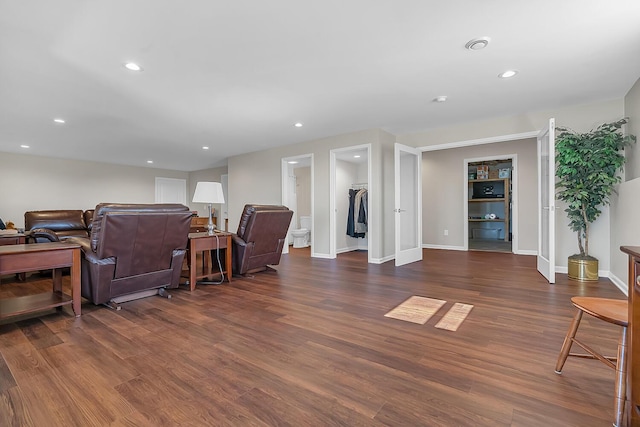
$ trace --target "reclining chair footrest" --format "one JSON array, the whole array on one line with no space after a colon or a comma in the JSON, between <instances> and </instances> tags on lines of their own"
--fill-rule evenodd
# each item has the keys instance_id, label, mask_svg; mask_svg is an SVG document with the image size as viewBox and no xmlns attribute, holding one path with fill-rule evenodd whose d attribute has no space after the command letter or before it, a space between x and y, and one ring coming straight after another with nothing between
<instances>
[{"instance_id":1,"label":"reclining chair footrest","mask_svg":"<svg viewBox=\"0 0 640 427\"><path fill-rule=\"evenodd\" d=\"M104 303L105 306L112 309L116 311L120 311L122 307L121 304L112 300L108 301L109 302Z\"/></svg>"}]
</instances>

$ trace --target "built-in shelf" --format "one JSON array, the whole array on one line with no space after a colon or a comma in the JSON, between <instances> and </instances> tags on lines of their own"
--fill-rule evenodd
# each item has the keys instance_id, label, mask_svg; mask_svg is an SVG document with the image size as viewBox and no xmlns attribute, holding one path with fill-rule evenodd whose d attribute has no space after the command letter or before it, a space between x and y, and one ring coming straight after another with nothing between
<instances>
[{"instance_id":1,"label":"built-in shelf","mask_svg":"<svg viewBox=\"0 0 640 427\"><path fill-rule=\"evenodd\" d=\"M495 231L498 236L502 230L504 234L504 241L509 241L510 201L510 187L509 178L493 178L495 179L468 180L469 193L468 219L469 223L502 223L505 225L500 228L492 227L494 228L483 227L479 224L475 227L470 227L470 236L474 236L481 231ZM484 218L485 214L494 213L498 218L490 219ZM503 197L473 197L474 194L481 196L488 195L503 195ZM474 216L481 218L470 218Z\"/></svg>"},{"instance_id":2,"label":"built-in shelf","mask_svg":"<svg viewBox=\"0 0 640 427\"><path fill-rule=\"evenodd\" d=\"M473 199L469 199L469 202L502 202L506 200L505 198L477 198Z\"/></svg>"}]
</instances>

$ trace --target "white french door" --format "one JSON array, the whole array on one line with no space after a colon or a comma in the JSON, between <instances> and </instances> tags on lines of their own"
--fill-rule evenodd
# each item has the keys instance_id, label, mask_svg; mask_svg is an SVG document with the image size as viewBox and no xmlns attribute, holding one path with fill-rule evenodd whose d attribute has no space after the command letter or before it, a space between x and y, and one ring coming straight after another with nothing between
<instances>
[{"instance_id":1,"label":"white french door","mask_svg":"<svg viewBox=\"0 0 640 427\"><path fill-rule=\"evenodd\" d=\"M396 143L394 148L395 160L395 265L398 266L422 260L422 239L421 162L422 152L417 149Z\"/></svg>"},{"instance_id":2,"label":"white french door","mask_svg":"<svg viewBox=\"0 0 640 427\"><path fill-rule=\"evenodd\" d=\"M537 270L551 283L555 283L555 119L551 118L547 127L540 132L537 138L538 156L538 241Z\"/></svg>"}]
</instances>

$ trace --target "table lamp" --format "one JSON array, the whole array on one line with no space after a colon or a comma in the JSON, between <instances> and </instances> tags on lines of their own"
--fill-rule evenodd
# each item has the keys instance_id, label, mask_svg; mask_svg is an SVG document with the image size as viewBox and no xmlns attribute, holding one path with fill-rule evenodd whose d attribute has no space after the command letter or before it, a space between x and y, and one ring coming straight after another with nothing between
<instances>
[{"instance_id":1,"label":"table lamp","mask_svg":"<svg viewBox=\"0 0 640 427\"><path fill-rule=\"evenodd\" d=\"M224 204L225 202L221 183L217 182L198 182L195 191L192 202L197 203L203 203L208 204L209 213L208 230L209 235L213 235L215 227L212 218L212 204L217 203Z\"/></svg>"}]
</instances>

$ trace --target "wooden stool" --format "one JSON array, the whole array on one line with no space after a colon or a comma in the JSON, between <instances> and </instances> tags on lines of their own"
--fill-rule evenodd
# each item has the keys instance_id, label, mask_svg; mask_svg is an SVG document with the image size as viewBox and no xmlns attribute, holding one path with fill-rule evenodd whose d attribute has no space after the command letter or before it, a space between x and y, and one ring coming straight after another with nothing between
<instances>
[{"instance_id":1,"label":"wooden stool","mask_svg":"<svg viewBox=\"0 0 640 427\"><path fill-rule=\"evenodd\" d=\"M614 407L615 420L613 426L621 427L626 396L626 379L627 357L626 350L628 318L628 305L627 300L620 300L590 297L572 297L571 302L578 310L567 333L556 365L555 372L560 374L566 360L568 356L580 357L599 360L616 371ZM603 356L582 342L575 338L582 316L584 312L596 318L622 327L618 345L617 358ZM571 347L574 342L589 354L578 354L570 353Z\"/></svg>"}]
</instances>

